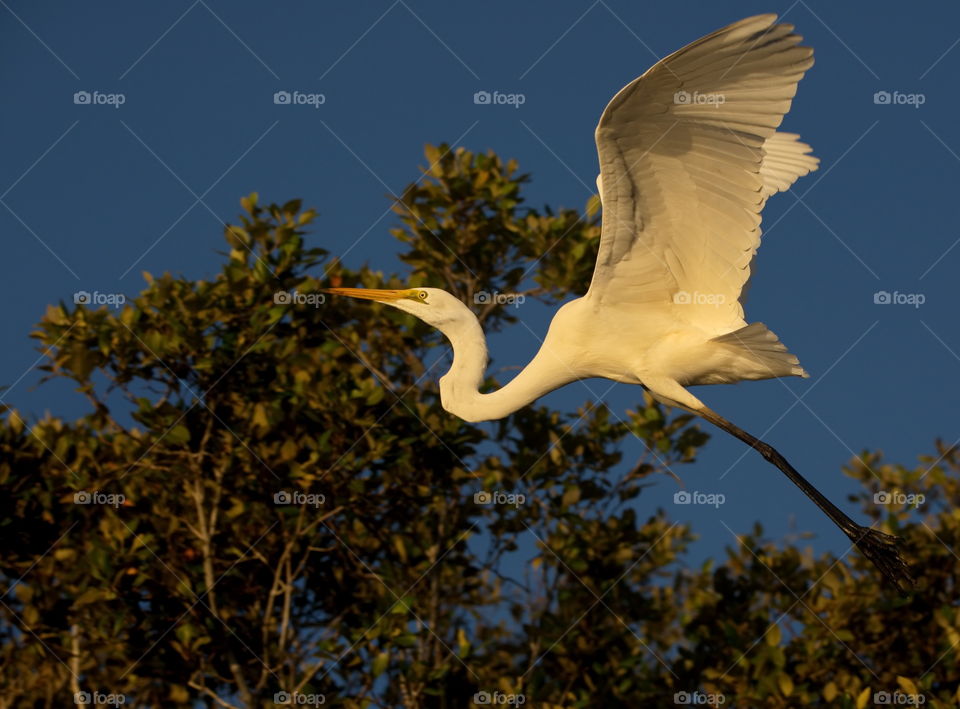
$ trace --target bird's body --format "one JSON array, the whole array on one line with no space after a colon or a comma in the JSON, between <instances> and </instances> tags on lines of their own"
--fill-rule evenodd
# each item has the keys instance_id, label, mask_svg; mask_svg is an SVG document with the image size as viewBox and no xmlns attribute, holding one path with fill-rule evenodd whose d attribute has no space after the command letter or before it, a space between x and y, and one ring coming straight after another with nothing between
<instances>
[{"instance_id":1,"label":"bird's body","mask_svg":"<svg viewBox=\"0 0 960 709\"><path fill-rule=\"evenodd\" d=\"M765 325L745 321L741 300L760 239L760 214L768 198L818 167L818 161L796 135L777 130L793 99L799 81L813 62L811 49L799 45L801 38L770 14L739 21L702 38L662 60L617 93L604 110L595 134L601 169L597 182L603 211L600 244L593 278L586 294L560 307L536 356L510 383L494 392L480 392L488 360L484 334L475 315L459 299L440 289L425 288L391 291L333 287L329 292L383 302L412 314L442 331L453 345L453 365L439 383L444 408L469 422L502 418L555 389L576 380L597 377L643 386L661 402L692 411L754 447L799 486L895 584L906 585L911 578L892 537L854 523L793 469L774 449L722 418L687 390L687 386L806 375L797 360Z\"/></svg>"},{"instance_id":2,"label":"bird's body","mask_svg":"<svg viewBox=\"0 0 960 709\"><path fill-rule=\"evenodd\" d=\"M528 404L544 394L579 379L602 378L626 384L643 385L663 401L695 408L702 406L692 394L675 388L705 384L719 384L805 374L796 362L762 325L738 327L730 336L720 336L677 320L674 309L687 307L680 304L645 310L615 305L599 309L586 298L578 298L562 306L555 315L538 353L510 383L491 393L478 392L486 371L487 355L484 333L468 308L444 291L426 288L428 302L436 303L445 296L452 300L444 305L456 311L463 307L463 322L475 322L477 327L443 328L453 344L455 356L450 372L441 379L441 396L445 409L470 422L499 419Z\"/></svg>"}]
</instances>

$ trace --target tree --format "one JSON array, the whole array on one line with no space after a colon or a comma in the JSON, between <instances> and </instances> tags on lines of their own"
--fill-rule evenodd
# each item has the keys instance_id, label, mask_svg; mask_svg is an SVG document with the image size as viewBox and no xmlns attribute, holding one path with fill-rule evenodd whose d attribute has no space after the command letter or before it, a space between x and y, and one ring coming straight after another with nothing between
<instances>
[{"instance_id":1,"label":"tree","mask_svg":"<svg viewBox=\"0 0 960 709\"><path fill-rule=\"evenodd\" d=\"M595 198L584 213L525 207L515 162L444 146L427 146L428 169L395 202L404 277L347 268L304 231L316 216L296 201L262 207L255 194L243 200L240 224L225 227L225 264L210 282L145 274L146 288L121 309L51 305L34 334L45 352L45 378L68 378L90 402L90 413L71 423L52 416L30 422L9 408L0 428L0 522L6 542L0 552L0 706L63 706L74 696L148 706L271 706L280 701L350 707L464 707L482 692L491 700L550 707L674 706L688 698L740 706L867 706L877 692L923 695L929 706L952 706L958 695L956 576L960 459L942 444L915 469L889 465L866 451L846 472L863 484L863 509L906 539L924 581L908 600L879 585L873 567L856 555L835 558L766 539L759 526L724 558L690 570L683 560L694 531L643 505L642 492L652 476L693 460L708 438L696 422L646 399L626 415L588 404L571 414L535 404L496 424L469 425L442 411L436 381L447 347L439 333L392 309L322 298L326 285L442 286L464 299L493 331L516 318L514 310L475 293L510 293L552 302L587 286L599 237ZM881 489L926 495L921 523L899 496L882 509L871 501ZM509 574L511 556L532 539L536 548L522 578ZM633 465L623 465L624 443L639 438L648 452Z\"/></svg>"}]
</instances>

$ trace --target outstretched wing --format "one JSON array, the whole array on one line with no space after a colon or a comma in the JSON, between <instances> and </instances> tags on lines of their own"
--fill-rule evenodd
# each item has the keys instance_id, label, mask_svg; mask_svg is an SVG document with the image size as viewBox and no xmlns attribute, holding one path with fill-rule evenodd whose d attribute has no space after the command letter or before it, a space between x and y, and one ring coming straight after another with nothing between
<instances>
[{"instance_id":1,"label":"outstretched wing","mask_svg":"<svg viewBox=\"0 0 960 709\"><path fill-rule=\"evenodd\" d=\"M738 300L760 240L760 213L767 197L817 166L807 147L790 134L775 132L790 105L800 79L813 62L811 48L798 46L801 39L789 24L775 24L775 14L748 18L711 34L668 56L621 90L605 108L595 134L601 166L602 233L597 263L587 298L596 304L677 305L676 316L718 335L743 325L743 312Z\"/></svg>"}]
</instances>

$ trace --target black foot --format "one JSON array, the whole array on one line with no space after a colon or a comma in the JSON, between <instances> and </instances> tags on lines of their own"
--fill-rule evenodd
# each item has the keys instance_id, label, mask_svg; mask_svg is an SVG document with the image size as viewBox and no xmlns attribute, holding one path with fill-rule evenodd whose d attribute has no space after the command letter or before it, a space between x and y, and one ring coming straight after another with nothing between
<instances>
[{"instance_id":1,"label":"black foot","mask_svg":"<svg viewBox=\"0 0 960 709\"><path fill-rule=\"evenodd\" d=\"M858 526L857 531L847 534L858 548L903 595L914 588L915 583L910 568L901 555L899 547L904 541L899 537L887 534L874 529Z\"/></svg>"}]
</instances>

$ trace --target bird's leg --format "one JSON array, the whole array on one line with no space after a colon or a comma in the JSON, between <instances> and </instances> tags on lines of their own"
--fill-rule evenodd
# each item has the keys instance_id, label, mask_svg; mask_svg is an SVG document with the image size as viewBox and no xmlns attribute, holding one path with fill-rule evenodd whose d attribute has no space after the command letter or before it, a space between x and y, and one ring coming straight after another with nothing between
<instances>
[{"instance_id":1,"label":"bird's leg","mask_svg":"<svg viewBox=\"0 0 960 709\"><path fill-rule=\"evenodd\" d=\"M817 505L851 540L860 550L902 594L911 589L915 583L910 568L901 555L899 547L903 539L856 523L832 503L801 475L789 463L776 449L746 432L707 407L703 407L693 411L713 424L748 444L779 469Z\"/></svg>"}]
</instances>

